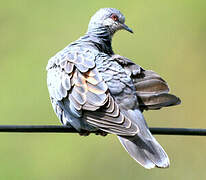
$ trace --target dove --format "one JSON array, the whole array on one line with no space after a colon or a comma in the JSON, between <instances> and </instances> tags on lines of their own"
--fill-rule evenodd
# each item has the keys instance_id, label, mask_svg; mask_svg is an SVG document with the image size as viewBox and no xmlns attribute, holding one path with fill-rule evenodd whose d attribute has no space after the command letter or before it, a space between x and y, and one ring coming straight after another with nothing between
<instances>
[{"instance_id":1,"label":"dove","mask_svg":"<svg viewBox=\"0 0 206 180\"><path fill-rule=\"evenodd\" d=\"M161 78L158 74L150 70L146 70L136 64L130 59L114 53L112 46L112 38L115 33L120 30L125 30L133 34L133 31L125 23L125 17L120 11L114 8L102 8L95 13L91 18L89 23L87 32L81 37L67 46L48 60L47 68L47 84L51 102L55 113L63 125L74 127L79 133L84 132L87 136L90 132L101 131L101 135L105 135L108 133L115 134L125 149L133 159L145 168L150 169L155 167L164 168L169 167L170 162L167 154L150 132L143 115L143 111L148 110L156 110L161 108L180 104L180 99L174 95L170 94L167 82Z\"/></svg>"}]
</instances>

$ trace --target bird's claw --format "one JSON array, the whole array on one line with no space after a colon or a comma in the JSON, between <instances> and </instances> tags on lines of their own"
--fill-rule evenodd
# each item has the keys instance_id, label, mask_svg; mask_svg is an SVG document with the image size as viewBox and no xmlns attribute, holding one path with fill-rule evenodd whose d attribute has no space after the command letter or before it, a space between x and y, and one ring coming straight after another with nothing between
<instances>
[{"instance_id":1,"label":"bird's claw","mask_svg":"<svg viewBox=\"0 0 206 180\"><path fill-rule=\"evenodd\" d=\"M94 133L97 135L105 136L109 133L103 131L98 131Z\"/></svg>"},{"instance_id":2,"label":"bird's claw","mask_svg":"<svg viewBox=\"0 0 206 180\"><path fill-rule=\"evenodd\" d=\"M79 132L79 135L82 136L89 136L90 135L90 131L85 130L81 130L81 132Z\"/></svg>"}]
</instances>

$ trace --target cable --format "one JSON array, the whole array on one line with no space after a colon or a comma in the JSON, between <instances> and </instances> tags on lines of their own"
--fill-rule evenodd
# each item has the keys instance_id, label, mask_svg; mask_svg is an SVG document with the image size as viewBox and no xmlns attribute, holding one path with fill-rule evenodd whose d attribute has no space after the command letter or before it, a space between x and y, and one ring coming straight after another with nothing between
<instances>
[{"instance_id":1,"label":"cable","mask_svg":"<svg viewBox=\"0 0 206 180\"><path fill-rule=\"evenodd\" d=\"M65 126L55 125L0 125L0 132L17 133L79 133L74 128ZM183 135L202 136L206 136L206 129L202 129L184 128L165 128L155 127L151 127L150 130L152 134L157 135Z\"/></svg>"}]
</instances>

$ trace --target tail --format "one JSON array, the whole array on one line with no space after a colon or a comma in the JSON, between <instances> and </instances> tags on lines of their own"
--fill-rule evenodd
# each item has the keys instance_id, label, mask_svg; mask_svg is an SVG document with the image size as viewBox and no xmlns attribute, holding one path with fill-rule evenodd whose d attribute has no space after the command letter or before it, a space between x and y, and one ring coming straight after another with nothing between
<instances>
[{"instance_id":1,"label":"tail","mask_svg":"<svg viewBox=\"0 0 206 180\"><path fill-rule=\"evenodd\" d=\"M148 169L155 168L153 167L165 168L169 167L169 159L165 151L152 135L149 130L147 125L142 114L138 110L127 112L130 114L130 118L132 115L134 118L134 113L136 117L135 125L137 123L140 130L140 132L134 136L126 136L128 137L122 136L118 136L119 139L121 143L126 150L133 159L139 163L139 164Z\"/></svg>"}]
</instances>

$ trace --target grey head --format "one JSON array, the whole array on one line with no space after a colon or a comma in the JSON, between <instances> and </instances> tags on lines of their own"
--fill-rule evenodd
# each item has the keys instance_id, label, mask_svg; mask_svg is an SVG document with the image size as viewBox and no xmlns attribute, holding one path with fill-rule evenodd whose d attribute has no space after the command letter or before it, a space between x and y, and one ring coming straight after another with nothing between
<instances>
[{"instance_id":1,"label":"grey head","mask_svg":"<svg viewBox=\"0 0 206 180\"><path fill-rule=\"evenodd\" d=\"M88 30L88 32L94 32L99 30L100 29L105 29L110 33L111 37L116 31L121 30L125 30L131 33L133 33L133 32L128 26L124 24L125 22L125 18L123 14L118 10L114 8L103 8L99 10L92 16L92 17L89 23Z\"/></svg>"}]
</instances>

